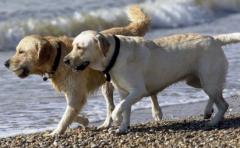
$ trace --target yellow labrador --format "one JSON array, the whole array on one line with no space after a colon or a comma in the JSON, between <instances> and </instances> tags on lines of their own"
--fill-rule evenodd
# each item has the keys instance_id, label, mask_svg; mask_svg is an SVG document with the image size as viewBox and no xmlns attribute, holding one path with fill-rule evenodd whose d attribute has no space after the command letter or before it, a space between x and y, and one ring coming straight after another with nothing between
<instances>
[{"instance_id":1,"label":"yellow labrador","mask_svg":"<svg viewBox=\"0 0 240 148\"><path fill-rule=\"evenodd\" d=\"M72 38L64 36L63 37L43 36L31 35L23 38L19 43L16 49L16 54L7 61L6 60L5 66L9 68L12 71L16 73L19 77L24 78L32 74L43 75L47 74L52 81L52 85L57 91L61 91L65 94L67 103L67 107L63 116L57 127L53 132L52 135L56 134L60 134L64 132L69 125L73 121L79 122L80 124L87 125L88 123L88 119L77 115L84 105L86 101L87 96L93 92L98 88L104 83L105 83L105 79L102 73L92 69L88 69L83 72L79 73L74 72L69 68L63 64L63 57L71 51L72 47ZM150 18L137 6L132 6L128 12L128 16L132 22L128 25L124 27L117 27L102 31L106 33L128 35L136 36L140 36L144 35L147 31L150 24ZM111 123L111 113L114 108L113 99L113 88L110 83L106 83L102 88L103 94L106 100L107 106L107 115L106 119L102 125L100 125L100 128L108 127ZM161 116L161 112L160 108L158 104L157 97L153 95L152 99L153 105L153 114L156 120L160 120Z\"/></svg>"},{"instance_id":2,"label":"yellow labrador","mask_svg":"<svg viewBox=\"0 0 240 148\"><path fill-rule=\"evenodd\" d=\"M122 100L115 108L112 114L113 121L118 121L123 115L123 120L117 132L122 133L126 132L127 128L130 124L130 118L131 106L143 97L155 94L172 84L181 80L187 80L188 84L194 87L202 88L209 97L210 101L206 110L210 110L209 107L212 108L212 104L215 103L218 109L218 111L215 116L211 119L208 125L213 126L217 125L223 118L228 106L223 97L222 92L228 67L228 63L221 46L232 43L240 42L240 33L227 34L215 36L207 36L196 34L177 35L163 39L163 38L147 41L140 37L115 36L111 35L103 35L94 31L89 30L83 32L76 37L73 42L73 50L64 59L65 63L69 65L76 70L83 70L87 67L104 72L109 78L111 77L114 85L120 93Z\"/></svg>"}]
</instances>

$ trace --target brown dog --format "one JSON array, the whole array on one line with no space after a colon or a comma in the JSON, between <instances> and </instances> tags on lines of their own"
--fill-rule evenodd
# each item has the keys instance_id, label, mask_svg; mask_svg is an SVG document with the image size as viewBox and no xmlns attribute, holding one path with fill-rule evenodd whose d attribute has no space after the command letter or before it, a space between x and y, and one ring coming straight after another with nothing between
<instances>
[{"instance_id":1,"label":"brown dog","mask_svg":"<svg viewBox=\"0 0 240 148\"><path fill-rule=\"evenodd\" d=\"M102 88L103 94L106 100L107 104L107 116L105 122L99 127L108 127L111 123L111 113L114 108L113 99L113 88L110 83L105 83L105 79L102 73L91 69L87 69L80 73L73 72L72 70L63 63L63 58L71 51L72 47L72 43L73 39L65 36L61 37L31 35L23 38L18 45L16 49L16 54L5 63L6 67L7 67L12 71L16 73L19 77L24 78L32 74L43 75L47 74L51 78L53 87L58 91L64 92L67 102L67 107L63 116L61 120L58 125L57 129L52 132L52 135L56 134L60 134L64 132L69 125L74 121L84 125L88 125L88 120L85 118L77 115L84 105L86 101L87 96L93 92L103 84L105 84ZM101 32L105 33L126 35L137 36L143 36L147 31L150 24L150 20L148 16L142 12L142 10L137 6L132 6L129 12L128 16L132 22L127 26L123 27L114 28L107 30ZM160 120L162 116L160 108L158 104L156 96L152 96L153 111L153 115L156 120Z\"/></svg>"}]
</instances>

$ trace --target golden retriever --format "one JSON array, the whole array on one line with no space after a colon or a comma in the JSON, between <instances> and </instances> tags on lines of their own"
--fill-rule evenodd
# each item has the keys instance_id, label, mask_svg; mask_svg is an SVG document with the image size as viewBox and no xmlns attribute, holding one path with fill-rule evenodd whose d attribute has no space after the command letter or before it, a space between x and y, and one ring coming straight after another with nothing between
<instances>
[{"instance_id":1,"label":"golden retriever","mask_svg":"<svg viewBox=\"0 0 240 148\"><path fill-rule=\"evenodd\" d=\"M17 76L24 78L31 74L35 74L43 76L47 74L50 79L52 80L52 84L55 89L64 93L66 98L67 103L67 107L63 116L56 129L52 133L52 135L57 134L63 133L73 120L81 124L86 125L88 124L88 120L81 116L77 116L77 115L84 105L86 101L87 96L93 92L103 84L105 83L105 79L104 75L100 72L92 69L87 69L81 73L77 73L73 71L62 62L65 55L67 55L72 49L72 38L65 36L61 37L47 36L30 35L23 38L19 43L16 49L16 54L5 63L5 66L9 68L11 71L15 72ZM132 6L128 14L129 19L130 17L131 22L128 26L124 27L118 27L102 31L104 33L127 35L138 36L143 36L147 31L150 24L150 18L137 6ZM98 127L101 128L108 127L111 123L111 113L114 108L113 97L113 87L110 83L106 83L102 88L102 91L107 103L107 115L106 119L103 124ZM153 94L152 99L153 108L152 109L155 120L160 120L162 116L160 108L158 104L157 97ZM62 53L59 55L58 49ZM56 63L57 56L59 57Z\"/></svg>"},{"instance_id":2,"label":"golden retriever","mask_svg":"<svg viewBox=\"0 0 240 148\"><path fill-rule=\"evenodd\" d=\"M117 121L123 117L123 119L120 126L116 132L119 133L125 133L130 125L131 106L143 98L159 92L170 85L181 80L189 80L193 85L202 88L209 97L211 102L216 104L218 111L213 117L208 124L210 126L216 126L224 117L229 105L223 98L222 93L228 66L227 60L222 48L223 45L240 42L240 33L225 34L217 36L207 36L196 34L191 34L169 37L168 40L161 39L149 40L145 40L140 37L133 37L118 35L104 35L95 31L89 30L81 33L73 40L73 49L64 59L65 63L76 70L83 70L87 67L103 72L110 77L112 77L112 82L119 92L122 100L115 108L112 113L112 120Z\"/></svg>"}]
</instances>

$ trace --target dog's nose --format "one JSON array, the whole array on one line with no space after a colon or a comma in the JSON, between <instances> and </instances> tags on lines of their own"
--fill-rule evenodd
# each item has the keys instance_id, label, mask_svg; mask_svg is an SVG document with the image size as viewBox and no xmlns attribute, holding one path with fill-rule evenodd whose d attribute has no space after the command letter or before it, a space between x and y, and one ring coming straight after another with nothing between
<instances>
[{"instance_id":1,"label":"dog's nose","mask_svg":"<svg viewBox=\"0 0 240 148\"><path fill-rule=\"evenodd\" d=\"M64 58L64 62L67 66L68 65L70 64L70 60L68 58Z\"/></svg>"},{"instance_id":2,"label":"dog's nose","mask_svg":"<svg viewBox=\"0 0 240 148\"><path fill-rule=\"evenodd\" d=\"M10 64L10 60L8 60L4 63L5 67L9 68Z\"/></svg>"}]
</instances>

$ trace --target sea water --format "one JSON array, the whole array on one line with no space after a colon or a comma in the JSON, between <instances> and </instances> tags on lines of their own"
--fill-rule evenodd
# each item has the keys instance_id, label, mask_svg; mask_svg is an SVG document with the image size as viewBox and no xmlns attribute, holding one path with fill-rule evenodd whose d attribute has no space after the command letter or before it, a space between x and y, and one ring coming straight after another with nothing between
<instances>
[{"instance_id":1,"label":"sea water","mask_svg":"<svg viewBox=\"0 0 240 148\"><path fill-rule=\"evenodd\" d=\"M127 22L126 11L131 3L138 3L152 18L152 24L150 32L145 36L148 39L179 33L194 32L211 35L222 33L236 32L240 32L240 15L239 11L240 1L236 0L213 0L209 1L199 0L161 0L157 1L151 0L134 0L130 1L126 0L113 1L109 0L101 1L101 3L97 0L67 0L44 0L40 1L30 0L13 0L9 1L5 0L0 0L0 64L0 137L4 137L22 133L28 133L55 128L61 117L66 106L66 102L63 95L54 91L49 81L44 82L40 76L31 76L25 79L21 79L8 70L3 65L5 60L14 54L15 47L19 40L26 35L33 33L45 34L44 30L49 30L51 34L52 29L47 28L51 25L59 28L60 32L72 36L79 33L77 27L72 33L64 32L64 28L76 20L83 23L88 15L103 19L105 22L116 22L124 18ZM189 103L203 101L208 99L202 90L189 87L182 82L165 89L157 95L161 106ZM223 47L229 62L229 66L226 84L224 91L224 97L228 97L239 94L240 90L240 79L239 75L240 69L240 44L236 44ZM82 112L86 116L90 119L90 122L97 122L102 121L105 117L106 111L106 107L104 99L100 91L89 97L87 103ZM150 98L145 98L133 106L133 110L140 109L151 109ZM114 96L117 103L119 100L119 96L115 91ZM101 23L99 28L96 29L101 29Z\"/></svg>"}]
</instances>

